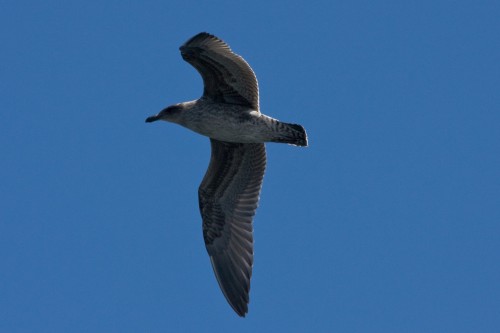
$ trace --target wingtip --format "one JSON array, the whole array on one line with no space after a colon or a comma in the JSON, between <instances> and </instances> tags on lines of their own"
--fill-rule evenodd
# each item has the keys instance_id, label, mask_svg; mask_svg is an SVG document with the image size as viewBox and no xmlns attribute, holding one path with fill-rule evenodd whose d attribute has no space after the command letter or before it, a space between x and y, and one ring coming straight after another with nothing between
<instances>
[{"instance_id":1,"label":"wingtip","mask_svg":"<svg viewBox=\"0 0 500 333\"><path fill-rule=\"evenodd\" d=\"M183 48L189 44L193 43L195 40L200 39L212 37L216 37L211 34L206 32L200 32L187 40L183 45L181 45L179 49L182 50Z\"/></svg>"},{"instance_id":2,"label":"wingtip","mask_svg":"<svg viewBox=\"0 0 500 333\"><path fill-rule=\"evenodd\" d=\"M221 290L227 302L239 317L245 317L248 312L249 296L249 290L250 286L249 284L250 276L248 279L248 285L246 290L241 295L240 292L236 292L230 288L234 287L230 284L225 283L227 276L224 276L228 274L232 278L234 278L233 274L227 266L223 263L217 262L213 256L210 256L210 259L215 276Z\"/></svg>"},{"instance_id":3,"label":"wingtip","mask_svg":"<svg viewBox=\"0 0 500 333\"><path fill-rule=\"evenodd\" d=\"M246 315L248 312L249 311L241 312L236 311L236 313L237 313L239 317L244 318L246 318Z\"/></svg>"},{"instance_id":4,"label":"wingtip","mask_svg":"<svg viewBox=\"0 0 500 333\"><path fill-rule=\"evenodd\" d=\"M229 302L232 308L239 317L245 318L248 312L248 304L244 304L239 308L238 308L234 305Z\"/></svg>"},{"instance_id":5,"label":"wingtip","mask_svg":"<svg viewBox=\"0 0 500 333\"><path fill-rule=\"evenodd\" d=\"M200 32L187 40L184 44L179 47L180 51L184 51L187 47L200 44L201 46L205 41L210 40L215 41L224 45L227 46L227 45L224 41L213 34L206 32Z\"/></svg>"}]
</instances>

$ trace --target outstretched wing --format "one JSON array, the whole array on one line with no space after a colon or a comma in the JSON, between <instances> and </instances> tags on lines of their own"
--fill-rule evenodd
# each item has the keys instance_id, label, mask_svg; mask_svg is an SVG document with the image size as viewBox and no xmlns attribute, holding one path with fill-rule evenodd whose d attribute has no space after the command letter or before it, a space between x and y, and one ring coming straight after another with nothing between
<instances>
[{"instance_id":1,"label":"outstretched wing","mask_svg":"<svg viewBox=\"0 0 500 333\"><path fill-rule=\"evenodd\" d=\"M211 158L209 167L199 188L199 200L200 210L203 222L203 234L206 247L211 260L212 266L221 289L232 308L241 316L245 316L248 310L250 284L253 262L253 230L252 221L258 205L259 197L266 165L266 154L264 144L258 143L243 144L239 143L230 143L211 139Z\"/></svg>"},{"instance_id":2,"label":"outstretched wing","mask_svg":"<svg viewBox=\"0 0 500 333\"><path fill-rule=\"evenodd\" d=\"M259 106L258 85L256 77L253 71L246 61L240 56L232 52L229 46L224 42L215 36L202 32L193 37L180 47L181 54L184 60L194 66L201 75L204 82L204 90L203 97L216 102L249 106L254 110L259 111Z\"/></svg>"}]
</instances>

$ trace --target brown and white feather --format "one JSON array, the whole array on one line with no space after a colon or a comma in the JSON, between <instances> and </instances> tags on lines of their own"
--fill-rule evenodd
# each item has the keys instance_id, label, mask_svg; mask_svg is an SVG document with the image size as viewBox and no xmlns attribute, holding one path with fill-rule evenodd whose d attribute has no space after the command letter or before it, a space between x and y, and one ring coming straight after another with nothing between
<instances>
[{"instance_id":1,"label":"brown and white feather","mask_svg":"<svg viewBox=\"0 0 500 333\"><path fill-rule=\"evenodd\" d=\"M255 75L253 71L246 61L240 56L234 53L226 43L218 38L207 33L200 33L190 39L180 47L181 54L184 60L194 66L201 75L204 82L204 89L203 98L218 103L223 103L250 106L254 111L259 111L259 102L258 83Z\"/></svg>"},{"instance_id":2,"label":"brown and white feather","mask_svg":"<svg viewBox=\"0 0 500 333\"><path fill-rule=\"evenodd\" d=\"M240 316L244 316L248 310L250 284L253 262L253 229L252 220L258 205L260 192L266 165L266 153L264 143L231 143L211 139L211 157L209 167L199 188L199 200L200 210L203 222L203 234L207 250L218 282L227 300L232 307Z\"/></svg>"}]
</instances>

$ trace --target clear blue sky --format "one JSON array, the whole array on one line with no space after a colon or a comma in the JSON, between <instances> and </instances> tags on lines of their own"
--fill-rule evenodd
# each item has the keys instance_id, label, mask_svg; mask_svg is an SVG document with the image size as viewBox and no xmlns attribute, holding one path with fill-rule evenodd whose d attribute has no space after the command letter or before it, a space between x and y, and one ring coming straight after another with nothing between
<instances>
[{"instance_id":1,"label":"clear blue sky","mask_svg":"<svg viewBox=\"0 0 500 333\"><path fill-rule=\"evenodd\" d=\"M496 1L209 1L200 4L184 1L3 1L0 5L0 198L0 332L411 332L499 332L500 320L500 2ZM197 72L181 58L177 47L199 31L211 32L227 42L250 63L259 78L262 112L279 119L304 125L311 140L307 149L277 144L268 144L268 166L255 223L255 261L249 314L244 320L235 315L218 288L203 243L196 191L209 162L209 140L169 123L144 124L144 119L170 104L200 97L203 83Z\"/></svg>"}]
</instances>

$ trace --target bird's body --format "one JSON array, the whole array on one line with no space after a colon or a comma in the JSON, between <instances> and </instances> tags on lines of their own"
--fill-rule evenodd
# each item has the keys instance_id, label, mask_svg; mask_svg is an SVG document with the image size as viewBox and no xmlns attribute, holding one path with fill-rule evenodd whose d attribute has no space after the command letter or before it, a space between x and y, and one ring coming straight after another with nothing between
<instances>
[{"instance_id":1,"label":"bird's body","mask_svg":"<svg viewBox=\"0 0 500 333\"><path fill-rule=\"evenodd\" d=\"M197 69L204 81L204 93L200 99L171 105L156 115L147 118L146 122L163 120L179 124L195 132L210 138L212 152L209 167L198 190L200 211L203 222L202 226L205 244L219 285L231 307L242 317L248 312L249 293L253 262L253 220L258 204L266 163L265 142L278 142L307 147L307 137L303 126L281 122L260 112L257 78L245 60L231 51L228 45L218 38L207 33L200 33L190 39L180 47L182 57Z\"/></svg>"},{"instance_id":2,"label":"bird's body","mask_svg":"<svg viewBox=\"0 0 500 333\"><path fill-rule=\"evenodd\" d=\"M203 99L180 103L175 106L183 110L171 121L202 135L221 141L241 143L286 142L288 139L293 145L297 136L301 135L300 131L295 130L287 124L265 115L258 110L254 110L248 106L214 102Z\"/></svg>"}]
</instances>

